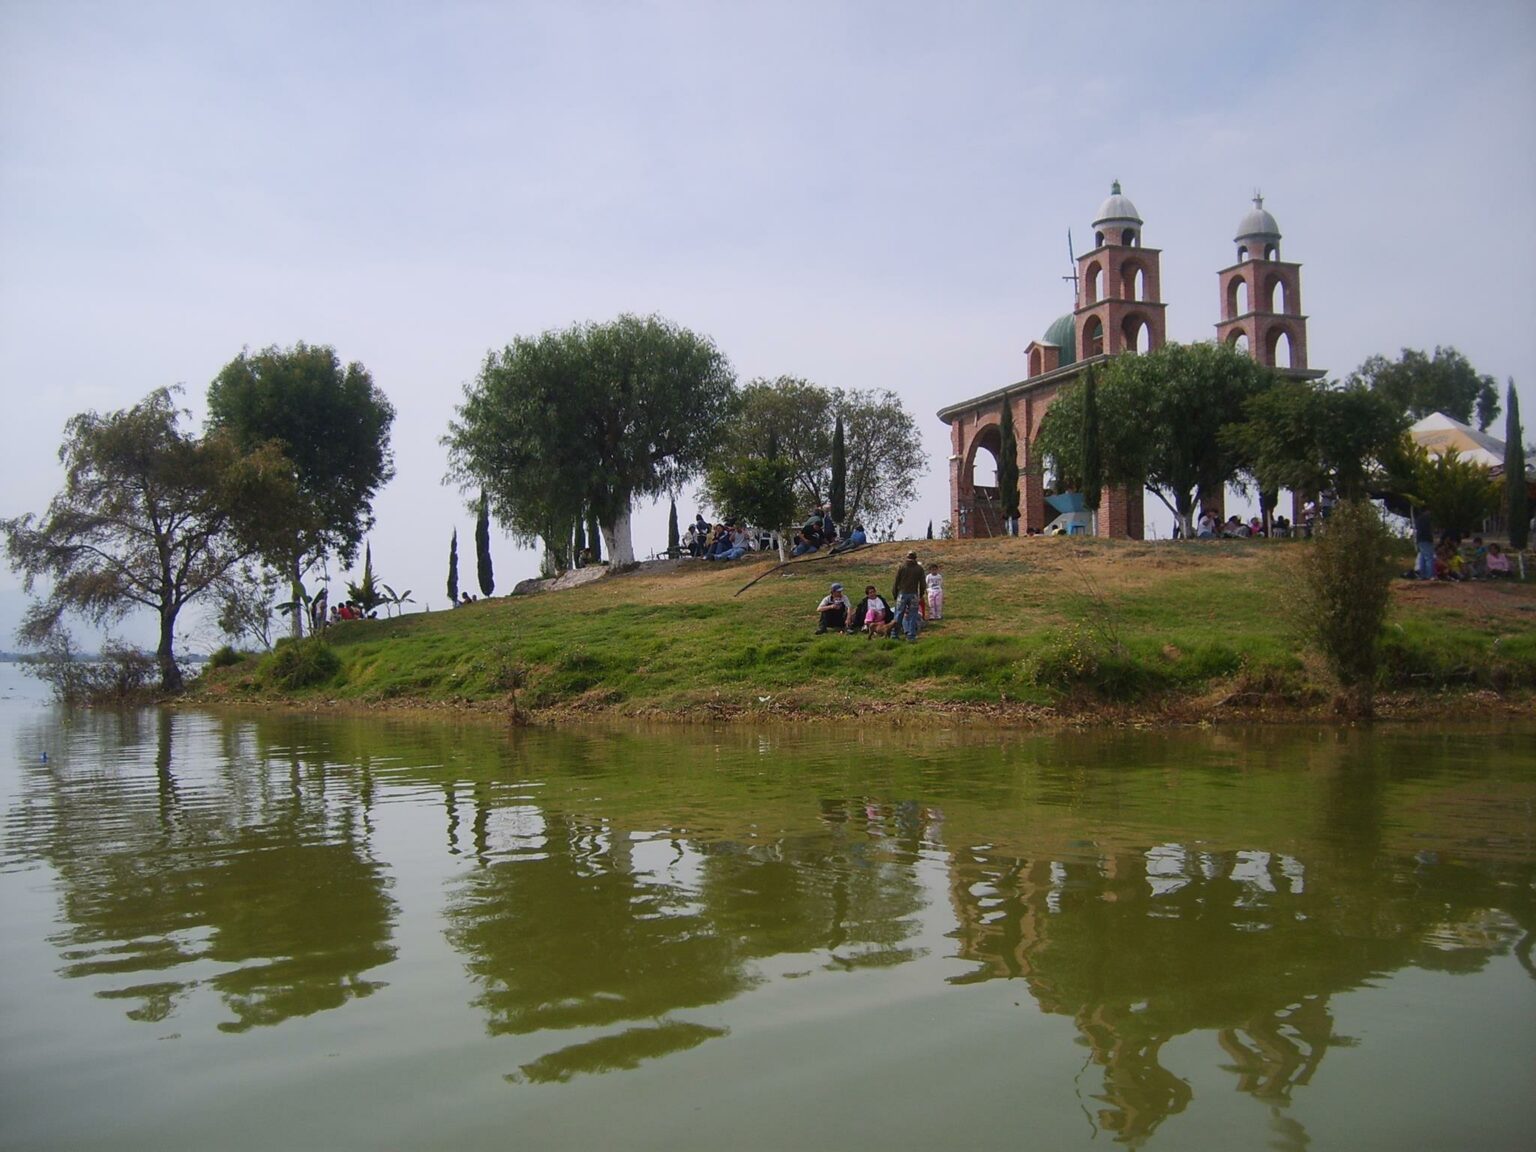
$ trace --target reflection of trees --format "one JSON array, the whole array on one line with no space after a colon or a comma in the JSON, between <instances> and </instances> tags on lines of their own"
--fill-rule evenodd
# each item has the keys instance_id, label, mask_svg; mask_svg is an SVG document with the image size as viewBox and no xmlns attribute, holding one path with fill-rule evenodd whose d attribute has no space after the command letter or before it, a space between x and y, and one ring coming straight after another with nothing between
<instances>
[{"instance_id":1,"label":"reflection of trees","mask_svg":"<svg viewBox=\"0 0 1536 1152\"><path fill-rule=\"evenodd\" d=\"M239 747L226 726L162 711L137 717L82 716L51 763L30 770L12 848L51 864L58 871L65 926L54 938L66 962L63 974L108 984L97 995L134 1002L131 1019L164 1020L199 986L213 987L237 1018L219 1026L235 1032L334 1007L380 986L363 976L395 954L389 940L394 912L380 867L370 859L356 823L357 802L334 804L321 776L307 777L309 767L211 755ZM207 977L177 976L193 964L217 969Z\"/></svg>"},{"instance_id":2,"label":"reflection of trees","mask_svg":"<svg viewBox=\"0 0 1536 1152\"><path fill-rule=\"evenodd\" d=\"M1072 1016L1103 1075L1099 1123L1126 1143L1139 1144L1168 1116L1184 1110L1191 1098L1189 1086L1160 1065L1159 1050L1175 1036L1202 1029L1215 1032L1243 1092L1283 1105L1294 1087L1309 1082L1329 1046L1349 1042L1335 1036L1328 998L1385 972L1411 965L1466 971L1511 948L1518 931L1510 916L1483 916L1491 901L1510 899L1504 866L1384 868L1372 859L1371 838L1359 852L1342 845L1322 849L1311 867L1292 857L1257 851L1199 851L1177 845L1065 860L1008 858L979 849L956 852L950 889L960 920L960 955L978 965L961 983L1002 976L1024 978L1043 1010ZM1528 865L1518 890L1528 903L1534 871Z\"/></svg>"}]
</instances>

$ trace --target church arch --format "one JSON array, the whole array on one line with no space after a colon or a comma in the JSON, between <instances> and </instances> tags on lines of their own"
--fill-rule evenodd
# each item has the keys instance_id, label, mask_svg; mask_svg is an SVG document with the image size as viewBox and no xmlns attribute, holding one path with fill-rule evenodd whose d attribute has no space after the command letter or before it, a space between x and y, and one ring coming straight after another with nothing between
<instances>
[{"instance_id":1,"label":"church arch","mask_svg":"<svg viewBox=\"0 0 1536 1152\"><path fill-rule=\"evenodd\" d=\"M1235 318L1243 315L1250 310L1247 280L1241 276L1234 276L1229 280L1227 290L1227 318Z\"/></svg>"},{"instance_id":2,"label":"church arch","mask_svg":"<svg viewBox=\"0 0 1536 1152\"><path fill-rule=\"evenodd\" d=\"M1291 310L1290 303L1290 295L1284 277L1278 273L1273 273L1266 279L1264 291L1265 310L1272 313L1281 314L1289 314Z\"/></svg>"},{"instance_id":3,"label":"church arch","mask_svg":"<svg viewBox=\"0 0 1536 1152\"><path fill-rule=\"evenodd\" d=\"M1104 326L1101 318L1096 315L1088 317L1083 326L1082 347L1082 358L1100 355L1104 352Z\"/></svg>"},{"instance_id":4,"label":"church arch","mask_svg":"<svg viewBox=\"0 0 1536 1152\"><path fill-rule=\"evenodd\" d=\"M1136 260L1130 260L1123 264L1121 274L1123 299L1135 301L1145 301L1147 277L1145 266Z\"/></svg>"},{"instance_id":5,"label":"church arch","mask_svg":"<svg viewBox=\"0 0 1536 1152\"><path fill-rule=\"evenodd\" d=\"M1250 354L1249 340L1246 332L1241 329L1235 329L1228 333L1226 340L1227 345L1246 355Z\"/></svg>"},{"instance_id":6,"label":"church arch","mask_svg":"<svg viewBox=\"0 0 1536 1152\"><path fill-rule=\"evenodd\" d=\"M1144 353L1150 350L1149 345L1151 330L1143 313L1129 313L1123 320L1121 330L1124 352Z\"/></svg>"},{"instance_id":7,"label":"church arch","mask_svg":"<svg viewBox=\"0 0 1536 1152\"><path fill-rule=\"evenodd\" d=\"M1096 303L1101 297L1102 289L1103 267L1099 261L1095 260L1088 265L1085 273L1084 288L1085 295L1084 302L1088 304Z\"/></svg>"},{"instance_id":8,"label":"church arch","mask_svg":"<svg viewBox=\"0 0 1536 1152\"><path fill-rule=\"evenodd\" d=\"M1293 366L1294 345L1288 326L1278 324L1267 331L1266 338L1268 363L1277 368L1289 368Z\"/></svg>"}]
</instances>

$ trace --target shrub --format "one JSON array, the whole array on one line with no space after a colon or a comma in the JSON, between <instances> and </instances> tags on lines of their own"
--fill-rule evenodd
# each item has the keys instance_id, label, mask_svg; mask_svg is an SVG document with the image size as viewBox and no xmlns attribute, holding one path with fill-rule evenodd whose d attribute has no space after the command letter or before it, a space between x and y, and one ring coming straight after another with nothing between
<instances>
[{"instance_id":1,"label":"shrub","mask_svg":"<svg viewBox=\"0 0 1536 1152\"><path fill-rule=\"evenodd\" d=\"M217 669L233 666L247 659L247 655L237 651L228 645L224 645L212 653L207 662L208 668Z\"/></svg>"},{"instance_id":2,"label":"shrub","mask_svg":"<svg viewBox=\"0 0 1536 1152\"><path fill-rule=\"evenodd\" d=\"M341 670L341 659L322 636L298 640L287 638L279 642L270 659L267 670L267 679L274 687L290 690L316 686L332 680Z\"/></svg>"},{"instance_id":3,"label":"shrub","mask_svg":"<svg viewBox=\"0 0 1536 1152\"><path fill-rule=\"evenodd\" d=\"M1381 655L1380 640L1386 619L1392 575L1391 536L1376 510L1368 501L1358 500L1339 503L1301 559L1296 591L1298 601L1294 615L1305 639L1316 647L1345 691L1339 703L1356 714L1367 717L1372 713L1374 686Z\"/></svg>"}]
</instances>

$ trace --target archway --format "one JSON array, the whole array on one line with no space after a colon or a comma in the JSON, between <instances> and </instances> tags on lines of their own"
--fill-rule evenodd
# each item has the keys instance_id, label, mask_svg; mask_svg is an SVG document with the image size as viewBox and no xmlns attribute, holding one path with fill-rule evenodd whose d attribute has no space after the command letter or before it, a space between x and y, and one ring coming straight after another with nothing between
<instances>
[{"instance_id":1,"label":"archway","mask_svg":"<svg viewBox=\"0 0 1536 1152\"><path fill-rule=\"evenodd\" d=\"M1268 347L1268 361L1273 367L1287 369L1293 366L1293 347L1291 335L1286 328L1278 326L1269 330L1267 339Z\"/></svg>"},{"instance_id":2,"label":"archway","mask_svg":"<svg viewBox=\"0 0 1536 1152\"><path fill-rule=\"evenodd\" d=\"M1227 304L1228 318L1235 318L1246 314L1249 310L1249 295L1247 281L1239 276L1235 276L1229 281L1227 295Z\"/></svg>"},{"instance_id":3,"label":"archway","mask_svg":"<svg viewBox=\"0 0 1536 1152\"><path fill-rule=\"evenodd\" d=\"M1083 354L1084 358L1101 355L1104 350L1104 329L1102 319L1097 316L1091 316L1085 322L1083 332Z\"/></svg>"}]
</instances>

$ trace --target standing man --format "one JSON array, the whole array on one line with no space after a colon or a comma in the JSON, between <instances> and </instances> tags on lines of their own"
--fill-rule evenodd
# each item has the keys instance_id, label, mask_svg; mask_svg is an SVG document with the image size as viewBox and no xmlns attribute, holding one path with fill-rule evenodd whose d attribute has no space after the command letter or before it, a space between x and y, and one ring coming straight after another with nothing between
<instances>
[{"instance_id":1,"label":"standing man","mask_svg":"<svg viewBox=\"0 0 1536 1152\"><path fill-rule=\"evenodd\" d=\"M901 625L908 641L915 642L918 632L920 607L919 602L925 587L926 573L918 562L916 551L909 551L904 562L897 568L892 598L895 603L895 620L892 626Z\"/></svg>"},{"instance_id":2,"label":"standing man","mask_svg":"<svg viewBox=\"0 0 1536 1152\"><path fill-rule=\"evenodd\" d=\"M1416 576L1422 580L1433 580L1435 576L1435 546L1432 520L1426 507L1420 505L1414 509L1413 520L1417 553Z\"/></svg>"}]
</instances>

